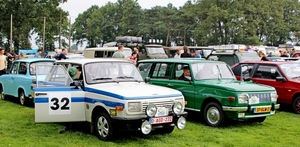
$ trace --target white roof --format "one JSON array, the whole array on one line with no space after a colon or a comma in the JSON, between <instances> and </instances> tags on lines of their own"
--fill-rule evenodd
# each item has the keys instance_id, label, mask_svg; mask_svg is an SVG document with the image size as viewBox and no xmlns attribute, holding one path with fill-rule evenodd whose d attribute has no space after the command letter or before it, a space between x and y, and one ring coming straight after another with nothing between
<instances>
[{"instance_id":1,"label":"white roof","mask_svg":"<svg viewBox=\"0 0 300 147\"><path fill-rule=\"evenodd\" d=\"M55 62L58 63L67 63L82 64L82 65L87 63L98 62L127 62L131 63L133 62L126 60L128 59L124 59L110 58L75 58L77 59L73 59L59 60Z\"/></svg>"},{"instance_id":2,"label":"white roof","mask_svg":"<svg viewBox=\"0 0 300 147\"><path fill-rule=\"evenodd\" d=\"M84 50L98 50L96 51L106 50L107 52L107 50L111 51L115 51L118 50L118 47L99 47L95 48L87 48ZM130 48L124 47L124 50L132 50Z\"/></svg>"}]
</instances>

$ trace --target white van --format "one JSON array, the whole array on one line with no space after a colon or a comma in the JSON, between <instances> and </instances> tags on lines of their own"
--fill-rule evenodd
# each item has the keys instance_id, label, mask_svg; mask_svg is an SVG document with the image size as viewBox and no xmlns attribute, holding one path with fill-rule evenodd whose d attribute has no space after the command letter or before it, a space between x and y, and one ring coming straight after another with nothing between
<instances>
[{"instance_id":1,"label":"white van","mask_svg":"<svg viewBox=\"0 0 300 147\"><path fill-rule=\"evenodd\" d=\"M116 52L118 49L118 47L100 47L98 48L86 48L83 53L85 58L111 58L115 51ZM125 58L130 58L130 57L132 53L132 49L124 47Z\"/></svg>"}]
</instances>

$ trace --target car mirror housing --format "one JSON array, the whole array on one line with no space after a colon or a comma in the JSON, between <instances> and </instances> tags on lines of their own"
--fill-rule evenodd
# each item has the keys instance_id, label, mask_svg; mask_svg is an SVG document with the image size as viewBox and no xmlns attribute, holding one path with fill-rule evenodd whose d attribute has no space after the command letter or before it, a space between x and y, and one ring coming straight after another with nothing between
<instances>
[{"instance_id":1,"label":"car mirror housing","mask_svg":"<svg viewBox=\"0 0 300 147\"><path fill-rule=\"evenodd\" d=\"M149 83L150 82L150 78L149 77L145 77L144 81L146 82L144 83Z\"/></svg>"},{"instance_id":2,"label":"car mirror housing","mask_svg":"<svg viewBox=\"0 0 300 147\"><path fill-rule=\"evenodd\" d=\"M276 81L286 82L286 79L283 77L276 77Z\"/></svg>"}]
</instances>

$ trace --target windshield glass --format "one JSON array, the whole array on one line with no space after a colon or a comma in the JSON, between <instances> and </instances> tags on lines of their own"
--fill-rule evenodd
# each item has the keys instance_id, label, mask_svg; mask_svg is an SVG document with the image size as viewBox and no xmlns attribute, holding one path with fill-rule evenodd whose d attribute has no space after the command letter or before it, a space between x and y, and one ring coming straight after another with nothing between
<instances>
[{"instance_id":1,"label":"windshield glass","mask_svg":"<svg viewBox=\"0 0 300 147\"><path fill-rule=\"evenodd\" d=\"M90 63L85 65L84 67L86 83L91 84L107 82L118 82L137 81L142 82L143 80L140 74L135 66L131 63L110 62L109 62L105 63Z\"/></svg>"},{"instance_id":2,"label":"windshield glass","mask_svg":"<svg viewBox=\"0 0 300 147\"><path fill-rule=\"evenodd\" d=\"M49 65L53 65L53 62L33 62L35 63L31 63L29 67L30 67L30 73L31 75L35 75L37 70L38 72L39 70L39 74L47 75L52 67ZM46 66L43 66L44 65Z\"/></svg>"},{"instance_id":3,"label":"windshield glass","mask_svg":"<svg viewBox=\"0 0 300 147\"><path fill-rule=\"evenodd\" d=\"M245 53L241 54L242 61L259 61L262 59L255 53Z\"/></svg>"},{"instance_id":4,"label":"windshield glass","mask_svg":"<svg viewBox=\"0 0 300 147\"><path fill-rule=\"evenodd\" d=\"M147 47L148 53L151 54L165 54L165 52L163 48L164 47Z\"/></svg>"},{"instance_id":5,"label":"windshield glass","mask_svg":"<svg viewBox=\"0 0 300 147\"><path fill-rule=\"evenodd\" d=\"M300 78L300 63L291 63L289 64L281 64L280 66L282 70L287 77L291 79L298 78Z\"/></svg>"},{"instance_id":6,"label":"windshield glass","mask_svg":"<svg viewBox=\"0 0 300 147\"><path fill-rule=\"evenodd\" d=\"M228 65L220 63L196 63L192 64L192 70L195 80L210 79L218 79L218 78L222 79L226 78L227 79L235 79L235 77L233 73L229 67Z\"/></svg>"}]
</instances>

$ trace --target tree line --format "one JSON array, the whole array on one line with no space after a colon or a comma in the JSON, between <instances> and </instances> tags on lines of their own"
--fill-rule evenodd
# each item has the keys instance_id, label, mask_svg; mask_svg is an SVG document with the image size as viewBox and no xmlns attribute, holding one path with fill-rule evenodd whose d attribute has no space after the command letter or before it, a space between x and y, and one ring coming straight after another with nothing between
<instances>
[{"instance_id":1,"label":"tree line","mask_svg":"<svg viewBox=\"0 0 300 147\"><path fill-rule=\"evenodd\" d=\"M54 42L57 41L61 26L61 35L69 39L69 33L71 33L71 39L81 45L85 40L91 48L92 47L108 42L115 41L115 36L141 36L146 41L150 39L163 39L163 45L170 46L172 42L178 45L196 45L201 46L225 44L235 44L258 45L262 44L275 46L286 43L287 41L298 42L300 26L300 4L298 0L199 0L193 1L189 0L182 6L178 8L173 6L170 2L166 7L156 6L149 9L142 9L137 0L119 0L115 3L109 2L100 7L95 5L92 6L82 13L78 15L71 28L69 28L68 13L60 8L59 4L66 2L67 0L1 0L0 5L1 10L0 15L1 19L0 24L0 37L9 39L10 25L10 14L13 14L13 43L15 48L29 48L30 46L28 39L33 33L37 33L36 43L41 46L43 38L43 18L46 17L46 25L45 44L47 48L54 49ZM67 43L63 41L61 46L68 47ZM8 43L0 42L3 46L7 47ZM60 14L62 18L60 22Z\"/></svg>"}]
</instances>

